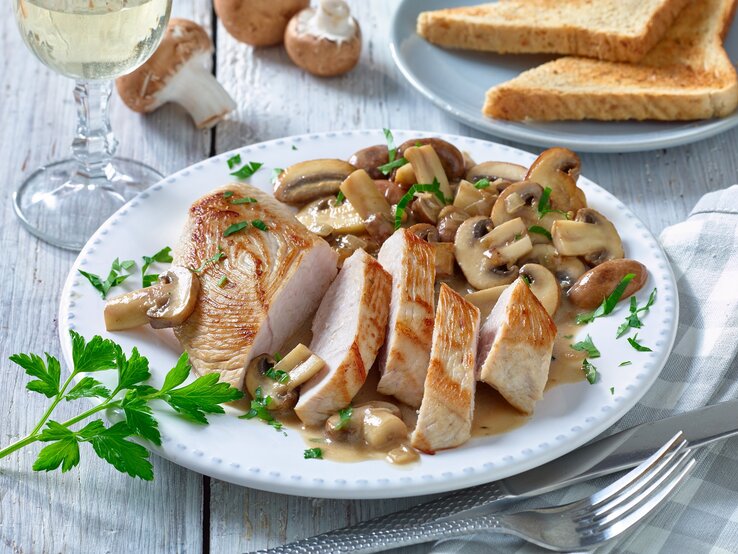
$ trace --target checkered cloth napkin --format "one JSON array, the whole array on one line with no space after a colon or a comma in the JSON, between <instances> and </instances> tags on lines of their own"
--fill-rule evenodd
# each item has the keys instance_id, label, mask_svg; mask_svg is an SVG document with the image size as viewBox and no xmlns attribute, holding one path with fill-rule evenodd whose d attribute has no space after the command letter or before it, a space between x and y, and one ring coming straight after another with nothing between
<instances>
[{"instance_id":1,"label":"checkered cloth napkin","mask_svg":"<svg viewBox=\"0 0 738 554\"><path fill-rule=\"evenodd\" d=\"M674 350L657 381L643 398L609 433L707 405L738 398L738 184L727 189L705 195L697 204L686 221L668 228L661 234L660 241L670 259L677 281L680 304L680 318ZM640 554L710 554L738 552L738 437L705 448L698 456L698 466L669 502L647 523L615 543L601 548L597 553ZM433 547L432 554L535 553L544 552L515 538L488 534L478 534L465 538L439 542ZM605 486L611 479L600 479L528 501L527 505L556 505L578 500Z\"/></svg>"}]
</instances>

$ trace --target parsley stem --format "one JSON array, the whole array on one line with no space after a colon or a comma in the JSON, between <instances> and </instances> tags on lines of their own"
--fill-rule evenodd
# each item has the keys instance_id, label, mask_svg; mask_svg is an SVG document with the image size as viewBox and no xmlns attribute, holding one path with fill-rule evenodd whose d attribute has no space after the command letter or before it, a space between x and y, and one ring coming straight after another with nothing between
<instances>
[{"instance_id":1,"label":"parsley stem","mask_svg":"<svg viewBox=\"0 0 738 554\"><path fill-rule=\"evenodd\" d=\"M66 421L60 424L65 427L69 427L77 423L98 412L108 408L114 407L118 407L117 405L119 401L112 401L113 395L99 404Z\"/></svg>"},{"instance_id":2,"label":"parsley stem","mask_svg":"<svg viewBox=\"0 0 738 554\"><path fill-rule=\"evenodd\" d=\"M8 446L0 451L0 459L1 459L22 448L37 441L37 435L28 435L22 439Z\"/></svg>"},{"instance_id":3,"label":"parsley stem","mask_svg":"<svg viewBox=\"0 0 738 554\"><path fill-rule=\"evenodd\" d=\"M52 412L61 401L63 399L67 389L71 383L76 374L77 373L72 373L66 380L57 395L34 428L29 434L29 436L35 436L42 428L51 415Z\"/></svg>"}]
</instances>

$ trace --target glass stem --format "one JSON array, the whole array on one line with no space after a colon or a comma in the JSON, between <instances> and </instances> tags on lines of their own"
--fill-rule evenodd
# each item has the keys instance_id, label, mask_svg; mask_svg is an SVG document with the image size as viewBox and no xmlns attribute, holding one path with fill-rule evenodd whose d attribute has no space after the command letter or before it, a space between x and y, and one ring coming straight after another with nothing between
<instances>
[{"instance_id":1,"label":"glass stem","mask_svg":"<svg viewBox=\"0 0 738 554\"><path fill-rule=\"evenodd\" d=\"M110 178L114 172L111 162L118 144L111 129L109 114L109 102L112 90L112 81L77 81L74 90L74 94L78 117L75 138L72 145L73 156L77 163L77 175L83 182L87 182Z\"/></svg>"}]
</instances>

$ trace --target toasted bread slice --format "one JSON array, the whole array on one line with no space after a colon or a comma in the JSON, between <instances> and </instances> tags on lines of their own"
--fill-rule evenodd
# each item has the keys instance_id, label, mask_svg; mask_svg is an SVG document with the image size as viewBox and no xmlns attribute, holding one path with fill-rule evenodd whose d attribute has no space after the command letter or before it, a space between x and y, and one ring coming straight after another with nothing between
<instances>
[{"instance_id":1,"label":"toasted bread slice","mask_svg":"<svg viewBox=\"0 0 738 554\"><path fill-rule=\"evenodd\" d=\"M607 120L692 120L726 116L738 107L738 80L735 69L722 46L722 40L733 17L737 0L695 0L685 8L662 40L637 64L618 63L574 57L561 58L527 71L516 78L492 88L487 92L483 113L494 118L512 120L580 120L584 119Z\"/></svg>"},{"instance_id":2,"label":"toasted bread slice","mask_svg":"<svg viewBox=\"0 0 738 554\"><path fill-rule=\"evenodd\" d=\"M495 3L420 13L417 22L417 32L430 42L445 47L506 53L547 53L570 54L617 61L636 61L642 58L660 39L689 0L531 0L501 0Z\"/></svg>"}]
</instances>

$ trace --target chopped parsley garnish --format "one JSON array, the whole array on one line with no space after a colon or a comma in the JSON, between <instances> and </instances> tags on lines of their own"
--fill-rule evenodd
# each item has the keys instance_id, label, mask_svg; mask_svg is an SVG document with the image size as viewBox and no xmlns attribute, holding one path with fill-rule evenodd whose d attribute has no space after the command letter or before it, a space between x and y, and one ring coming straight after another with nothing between
<instances>
[{"instance_id":1,"label":"chopped parsley garnish","mask_svg":"<svg viewBox=\"0 0 738 554\"><path fill-rule=\"evenodd\" d=\"M644 306L639 308L637 304L637 300L635 296L632 296L630 302L630 313L626 318L625 322L618 327L616 336L619 338L626 334L630 328L639 329L641 328L643 324L638 314L642 312L647 312L654 303L656 298L657 289L654 288Z\"/></svg>"},{"instance_id":2,"label":"chopped parsley garnish","mask_svg":"<svg viewBox=\"0 0 738 554\"><path fill-rule=\"evenodd\" d=\"M79 273L85 277L95 289L99 291L104 300L111 288L118 286L124 282L130 275L124 273L129 273L136 265L135 261L131 260L125 260L121 262L117 257L111 265L111 268L106 279L103 280L99 275L94 274L78 269Z\"/></svg>"},{"instance_id":3,"label":"chopped parsley garnish","mask_svg":"<svg viewBox=\"0 0 738 554\"><path fill-rule=\"evenodd\" d=\"M312 448L304 450L304 459L323 459L323 453L321 448L315 447L317 448Z\"/></svg>"},{"instance_id":4,"label":"chopped parsley garnish","mask_svg":"<svg viewBox=\"0 0 738 554\"><path fill-rule=\"evenodd\" d=\"M584 372L586 378L590 384L595 384L597 380L598 374L596 367L590 363L587 359L584 359L582 363L582 369Z\"/></svg>"},{"instance_id":5,"label":"chopped parsley garnish","mask_svg":"<svg viewBox=\"0 0 738 554\"><path fill-rule=\"evenodd\" d=\"M339 190L335 200L335 206L338 206L342 204L345 200L345 196L343 192Z\"/></svg>"},{"instance_id":6,"label":"chopped parsley garnish","mask_svg":"<svg viewBox=\"0 0 738 554\"><path fill-rule=\"evenodd\" d=\"M171 263L173 260L170 247L165 247L151 256L143 256L143 263L141 271L143 286L145 288L150 286L156 283L159 277L159 274L147 274L147 271L152 264L157 263Z\"/></svg>"},{"instance_id":7,"label":"chopped parsley garnish","mask_svg":"<svg viewBox=\"0 0 738 554\"><path fill-rule=\"evenodd\" d=\"M532 282L529 276L525 274L521 274L521 278L529 287L532 283Z\"/></svg>"},{"instance_id":8,"label":"chopped parsley garnish","mask_svg":"<svg viewBox=\"0 0 738 554\"><path fill-rule=\"evenodd\" d=\"M520 240L522 238L522 234L518 233L517 232L514 236L514 240L515 242Z\"/></svg>"},{"instance_id":9,"label":"chopped parsley garnish","mask_svg":"<svg viewBox=\"0 0 738 554\"><path fill-rule=\"evenodd\" d=\"M249 221L243 221L241 222L235 223L231 225L223 232L223 237L227 237L241 231L249 226Z\"/></svg>"},{"instance_id":10,"label":"chopped parsley garnish","mask_svg":"<svg viewBox=\"0 0 738 554\"><path fill-rule=\"evenodd\" d=\"M280 353L279 354L278 352L273 354L273 357L277 363L278 362L281 361L283 357L282 357Z\"/></svg>"},{"instance_id":11,"label":"chopped parsley garnish","mask_svg":"<svg viewBox=\"0 0 738 554\"><path fill-rule=\"evenodd\" d=\"M252 162L246 164L242 167L236 171L230 174L240 179L245 179L250 177L264 165L261 163L252 161Z\"/></svg>"},{"instance_id":12,"label":"chopped parsley garnish","mask_svg":"<svg viewBox=\"0 0 738 554\"><path fill-rule=\"evenodd\" d=\"M348 407L338 411L339 419L339 423L335 426L335 430L341 430L345 428L349 423L353 413L353 409L352 406L348 406Z\"/></svg>"},{"instance_id":13,"label":"chopped parsley garnish","mask_svg":"<svg viewBox=\"0 0 738 554\"><path fill-rule=\"evenodd\" d=\"M534 233L542 235L546 237L547 239L552 240L552 236L550 232L543 227L537 225L533 225L527 230L531 233Z\"/></svg>"},{"instance_id":14,"label":"chopped parsley garnish","mask_svg":"<svg viewBox=\"0 0 738 554\"><path fill-rule=\"evenodd\" d=\"M260 219L256 219L251 222L252 226L262 231L268 231L268 226Z\"/></svg>"},{"instance_id":15,"label":"chopped parsley garnish","mask_svg":"<svg viewBox=\"0 0 738 554\"><path fill-rule=\"evenodd\" d=\"M237 166L241 164L242 162L240 154L236 154L236 155L232 157L227 160L227 164L229 169L232 169Z\"/></svg>"},{"instance_id":16,"label":"chopped parsley garnish","mask_svg":"<svg viewBox=\"0 0 738 554\"><path fill-rule=\"evenodd\" d=\"M614 391L615 391L614 387L610 387L610 390L609 388L611 395L614 395Z\"/></svg>"},{"instance_id":17,"label":"chopped parsley garnish","mask_svg":"<svg viewBox=\"0 0 738 554\"><path fill-rule=\"evenodd\" d=\"M233 199L230 203L236 205L252 203L257 203L257 200L251 197L245 197L243 198Z\"/></svg>"},{"instance_id":18,"label":"chopped parsley garnish","mask_svg":"<svg viewBox=\"0 0 738 554\"><path fill-rule=\"evenodd\" d=\"M225 253L221 250L223 249L219 245L215 254L209 258L203 261L200 267L193 270L196 273L201 273L205 269L207 265L216 263L220 261L221 259L225 257Z\"/></svg>"},{"instance_id":19,"label":"chopped parsley garnish","mask_svg":"<svg viewBox=\"0 0 738 554\"><path fill-rule=\"evenodd\" d=\"M291 147L291 148L293 151L297 151L299 149L296 147L297 146L293 144Z\"/></svg>"},{"instance_id":20,"label":"chopped parsley garnish","mask_svg":"<svg viewBox=\"0 0 738 554\"><path fill-rule=\"evenodd\" d=\"M593 342L589 334L585 339L574 344L569 346L574 350L578 351L585 352L589 358L597 358L601 356L600 352L593 343Z\"/></svg>"},{"instance_id":21,"label":"chopped parsley garnish","mask_svg":"<svg viewBox=\"0 0 738 554\"><path fill-rule=\"evenodd\" d=\"M272 171L271 181L272 185L276 184L280 174L284 171L283 168L274 168Z\"/></svg>"},{"instance_id":22,"label":"chopped parsley garnish","mask_svg":"<svg viewBox=\"0 0 738 554\"><path fill-rule=\"evenodd\" d=\"M229 198L234 195L234 192L232 191L226 191L223 193L223 197L225 198Z\"/></svg>"},{"instance_id":23,"label":"chopped parsley garnish","mask_svg":"<svg viewBox=\"0 0 738 554\"><path fill-rule=\"evenodd\" d=\"M416 193L431 192L439 199L442 205L446 205L446 200L440 189L440 184L435 177L432 184L416 184L410 187L407 193L401 198L396 207L395 218L395 229L399 229L402 223L402 217L408 205L413 199Z\"/></svg>"},{"instance_id":24,"label":"chopped parsley garnish","mask_svg":"<svg viewBox=\"0 0 738 554\"><path fill-rule=\"evenodd\" d=\"M219 280L217 284L217 286L221 288L225 286L225 285L228 281L228 279L226 275L223 275Z\"/></svg>"},{"instance_id":25,"label":"chopped parsley garnish","mask_svg":"<svg viewBox=\"0 0 738 554\"><path fill-rule=\"evenodd\" d=\"M642 345L638 341L638 334L636 333L634 337L628 337L628 341L631 346L636 350L640 352L652 352L652 349Z\"/></svg>"},{"instance_id":26,"label":"chopped parsley garnish","mask_svg":"<svg viewBox=\"0 0 738 554\"><path fill-rule=\"evenodd\" d=\"M551 213L557 213L562 214L569 218L568 213L562 210L558 210L554 209L550 206L550 196L553 190L549 187L545 187L543 192L538 202L537 208L539 219L543 218L546 214Z\"/></svg>"},{"instance_id":27,"label":"chopped parsley garnish","mask_svg":"<svg viewBox=\"0 0 738 554\"><path fill-rule=\"evenodd\" d=\"M265 372L265 376L281 384L285 384L290 381L290 377L288 373L282 370L276 370L273 366Z\"/></svg>"},{"instance_id":28,"label":"chopped parsley garnish","mask_svg":"<svg viewBox=\"0 0 738 554\"><path fill-rule=\"evenodd\" d=\"M573 338L574 335L572 334L567 334L569 335L564 335L563 338L569 339Z\"/></svg>"},{"instance_id":29,"label":"chopped parsley garnish","mask_svg":"<svg viewBox=\"0 0 738 554\"><path fill-rule=\"evenodd\" d=\"M274 418L274 417L268 409L273 400L270 396L264 396L261 386L256 388L255 397L251 402L249 411L241 416L239 416L239 419L250 419L257 418L275 428L275 430L279 431L283 428L283 424Z\"/></svg>"},{"instance_id":30,"label":"chopped parsley garnish","mask_svg":"<svg viewBox=\"0 0 738 554\"><path fill-rule=\"evenodd\" d=\"M629 361L624 361L619 364L619 367L627 366L632 365L632 361L631 361L627 360Z\"/></svg>"},{"instance_id":31,"label":"chopped parsley garnish","mask_svg":"<svg viewBox=\"0 0 738 554\"><path fill-rule=\"evenodd\" d=\"M385 128L384 127L383 132L387 143L388 151L388 160L390 163L395 161L397 153L397 149L395 145L394 140L392 133L389 129Z\"/></svg>"},{"instance_id":32,"label":"chopped parsley garnish","mask_svg":"<svg viewBox=\"0 0 738 554\"><path fill-rule=\"evenodd\" d=\"M618 284L612 293L605 298L600 306L593 312L589 312L578 314L576 318L576 323L581 324L590 323L595 319L611 313L622 296L629 283L635 278L635 274L628 272Z\"/></svg>"},{"instance_id":33,"label":"chopped parsley garnish","mask_svg":"<svg viewBox=\"0 0 738 554\"><path fill-rule=\"evenodd\" d=\"M385 175L389 175L393 170L402 166L408 163L407 159L403 157L397 159L386 164L384 164L378 167L379 171Z\"/></svg>"},{"instance_id":34,"label":"chopped parsley garnish","mask_svg":"<svg viewBox=\"0 0 738 554\"><path fill-rule=\"evenodd\" d=\"M488 188L491 184L490 180L487 178L482 178L480 179L474 183L474 187L477 189L483 189Z\"/></svg>"}]
</instances>

